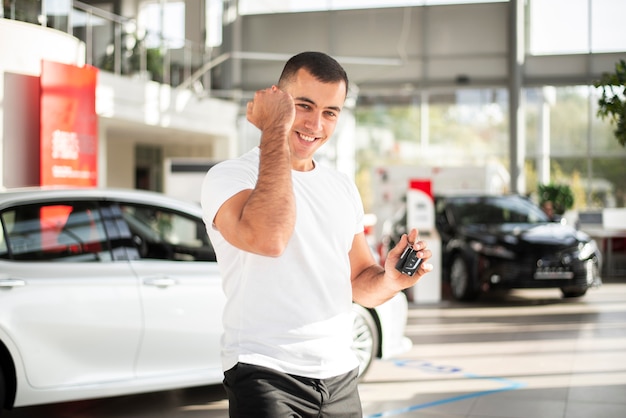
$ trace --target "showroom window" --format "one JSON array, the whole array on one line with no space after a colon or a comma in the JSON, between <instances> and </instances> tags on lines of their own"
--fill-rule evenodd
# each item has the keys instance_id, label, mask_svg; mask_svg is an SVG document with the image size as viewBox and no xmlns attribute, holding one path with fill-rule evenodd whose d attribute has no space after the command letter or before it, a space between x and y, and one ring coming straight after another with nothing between
<instances>
[{"instance_id":1,"label":"showroom window","mask_svg":"<svg viewBox=\"0 0 626 418\"><path fill-rule=\"evenodd\" d=\"M147 48L157 48L165 45L169 48L183 48L185 41L185 3L182 1L172 1L166 2L157 1L153 2L144 2L140 7L138 22L140 30L144 30L146 34L145 40Z\"/></svg>"},{"instance_id":2,"label":"showroom window","mask_svg":"<svg viewBox=\"0 0 626 418\"><path fill-rule=\"evenodd\" d=\"M569 54L619 52L626 50L626 27L623 23L623 17L626 13L626 2L618 0L529 0L529 54L536 55Z\"/></svg>"},{"instance_id":3,"label":"showroom window","mask_svg":"<svg viewBox=\"0 0 626 418\"><path fill-rule=\"evenodd\" d=\"M624 176L624 166L626 162L626 151L620 146L613 133L614 127L606 120L600 119L597 115L599 92L596 88L587 86L568 86L564 87L525 88L526 130L526 178L528 190L535 190L538 183L562 183L570 185L575 196L574 202L577 209L594 209L621 206L625 205L626 191L626 180Z\"/></svg>"}]
</instances>

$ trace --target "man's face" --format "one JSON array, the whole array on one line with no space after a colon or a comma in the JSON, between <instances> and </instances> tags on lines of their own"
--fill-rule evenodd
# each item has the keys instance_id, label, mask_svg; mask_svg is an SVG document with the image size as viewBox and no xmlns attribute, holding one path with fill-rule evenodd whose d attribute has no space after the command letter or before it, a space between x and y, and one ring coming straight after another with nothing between
<instances>
[{"instance_id":1,"label":"man's face","mask_svg":"<svg viewBox=\"0 0 626 418\"><path fill-rule=\"evenodd\" d=\"M332 135L336 127L337 121L345 100L346 85L343 81L336 83L324 83L317 80L305 70L300 69L294 80L286 84L283 89L292 96L295 103L296 115L290 134L289 140L293 169L304 171L313 169L312 160L314 154Z\"/></svg>"}]
</instances>

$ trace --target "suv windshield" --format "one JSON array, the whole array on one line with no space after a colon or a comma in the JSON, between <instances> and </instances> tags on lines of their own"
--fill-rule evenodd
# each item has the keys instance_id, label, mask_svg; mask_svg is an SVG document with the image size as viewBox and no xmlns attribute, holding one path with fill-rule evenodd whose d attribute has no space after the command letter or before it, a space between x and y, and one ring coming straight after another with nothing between
<instances>
[{"instance_id":1,"label":"suv windshield","mask_svg":"<svg viewBox=\"0 0 626 418\"><path fill-rule=\"evenodd\" d=\"M546 215L536 206L532 202L517 196L492 196L488 197L477 197L457 198L451 199L450 204L451 214L458 225L480 224L530 223L544 223L549 221Z\"/></svg>"}]
</instances>

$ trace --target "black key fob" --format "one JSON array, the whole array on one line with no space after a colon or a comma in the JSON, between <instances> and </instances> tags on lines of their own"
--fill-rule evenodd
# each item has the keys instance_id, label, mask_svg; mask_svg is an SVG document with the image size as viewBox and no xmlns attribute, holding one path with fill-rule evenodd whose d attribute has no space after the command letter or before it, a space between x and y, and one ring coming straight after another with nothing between
<instances>
[{"instance_id":1,"label":"black key fob","mask_svg":"<svg viewBox=\"0 0 626 418\"><path fill-rule=\"evenodd\" d=\"M412 277L422 262L422 258L417 257L417 253L409 244L402 254L396 265L396 269L402 273Z\"/></svg>"}]
</instances>

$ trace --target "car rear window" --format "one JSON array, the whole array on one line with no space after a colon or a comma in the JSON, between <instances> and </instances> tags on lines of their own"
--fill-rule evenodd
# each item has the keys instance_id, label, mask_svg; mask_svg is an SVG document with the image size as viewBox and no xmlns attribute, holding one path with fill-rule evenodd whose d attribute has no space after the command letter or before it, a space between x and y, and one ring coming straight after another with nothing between
<instances>
[{"instance_id":1,"label":"car rear window","mask_svg":"<svg viewBox=\"0 0 626 418\"><path fill-rule=\"evenodd\" d=\"M108 242L98 207L95 202L72 202L62 203L61 202L23 205L3 211L0 217L3 226L4 236L0 245L0 258L27 261L99 261L111 259Z\"/></svg>"}]
</instances>

